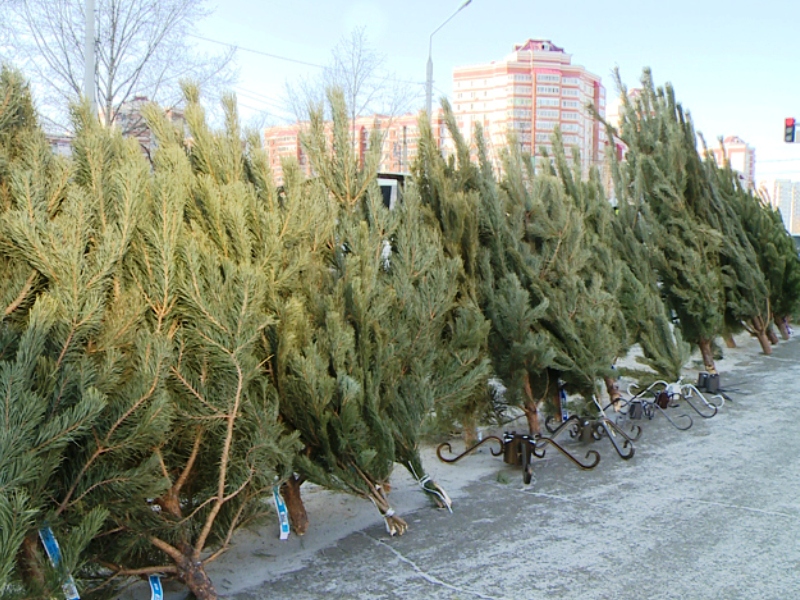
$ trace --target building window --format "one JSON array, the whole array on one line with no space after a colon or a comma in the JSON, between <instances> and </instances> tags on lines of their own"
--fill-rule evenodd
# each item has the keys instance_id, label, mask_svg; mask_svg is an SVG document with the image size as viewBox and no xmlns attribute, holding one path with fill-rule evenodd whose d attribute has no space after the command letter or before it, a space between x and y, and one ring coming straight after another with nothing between
<instances>
[{"instance_id":1,"label":"building window","mask_svg":"<svg viewBox=\"0 0 800 600\"><path fill-rule=\"evenodd\" d=\"M558 95L560 92L560 88L557 86L553 86L537 85L536 90L538 94L543 94Z\"/></svg>"},{"instance_id":2,"label":"building window","mask_svg":"<svg viewBox=\"0 0 800 600\"><path fill-rule=\"evenodd\" d=\"M539 97L541 98L537 98L537 106L541 106L558 107L559 105L559 98L551 98L543 97L545 98Z\"/></svg>"},{"instance_id":3,"label":"building window","mask_svg":"<svg viewBox=\"0 0 800 600\"><path fill-rule=\"evenodd\" d=\"M563 96L579 97L581 93L579 89L563 89Z\"/></svg>"},{"instance_id":4,"label":"building window","mask_svg":"<svg viewBox=\"0 0 800 600\"><path fill-rule=\"evenodd\" d=\"M579 78L575 77L564 77L562 81L563 85L573 85L577 86L580 82Z\"/></svg>"},{"instance_id":5,"label":"building window","mask_svg":"<svg viewBox=\"0 0 800 600\"><path fill-rule=\"evenodd\" d=\"M557 124L556 122L552 121L536 121L536 130L544 130L548 131L550 130L554 130Z\"/></svg>"},{"instance_id":6,"label":"building window","mask_svg":"<svg viewBox=\"0 0 800 600\"><path fill-rule=\"evenodd\" d=\"M563 112L562 115L562 119L567 120L579 120L579 114L575 112Z\"/></svg>"},{"instance_id":7,"label":"building window","mask_svg":"<svg viewBox=\"0 0 800 600\"><path fill-rule=\"evenodd\" d=\"M580 105L579 101L575 100L563 100L561 104L562 108L574 108L576 109L580 107Z\"/></svg>"},{"instance_id":8,"label":"building window","mask_svg":"<svg viewBox=\"0 0 800 600\"><path fill-rule=\"evenodd\" d=\"M550 109L537 109L536 113L537 117L548 118L553 118L558 119L559 115L559 111Z\"/></svg>"},{"instance_id":9,"label":"building window","mask_svg":"<svg viewBox=\"0 0 800 600\"><path fill-rule=\"evenodd\" d=\"M536 82L547 83L558 83L561 79L560 75L556 74L539 73L536 77Z\"/></svg>"}]
</instances>

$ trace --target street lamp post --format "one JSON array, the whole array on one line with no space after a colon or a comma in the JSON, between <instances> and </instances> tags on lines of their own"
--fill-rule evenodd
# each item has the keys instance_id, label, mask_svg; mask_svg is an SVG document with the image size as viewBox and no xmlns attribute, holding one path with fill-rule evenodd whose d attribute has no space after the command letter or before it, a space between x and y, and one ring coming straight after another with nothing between
<instances>
[{"instance_id":1,"label":"street lamp post","mask_svg":"<svg viewBox=\"0 0 800 600\"><path fill-rule=\"evenodd\" d=\"M84 85L84 95L89 100L93 113L96 105L95 83L95 0L86 0L85 5L85 43L84 52L85 62Z\"/></svg>"},{"instance_id":2,"label":"street lamp post","mask_svg":"<svg viewBox=\"0 0 800 600\"><path fill-rule=\"evenodd\" d=\"M432 49L432 39L435 33L436 33L462 10L468 6L472 0L465 0L453 14L449 17L430 34L429 41L429 52L427 64L426 91L426 110L429 121L432 117L432 98L433 76Z\"/></svg>"}]
</instances>

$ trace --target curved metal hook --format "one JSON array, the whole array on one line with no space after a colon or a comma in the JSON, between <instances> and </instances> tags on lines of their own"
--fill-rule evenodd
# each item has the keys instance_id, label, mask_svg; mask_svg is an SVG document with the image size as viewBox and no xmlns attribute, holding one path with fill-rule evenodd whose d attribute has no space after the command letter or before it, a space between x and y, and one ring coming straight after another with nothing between
<instances>
[{"instance_id":1,"label":"curved metal hook","mask_svg":"<svg viewBox=\"0 0 800 600\"><path fill-rule=\"evenodd\" d=\"M711 398L718 398L722 401L718 404L715 404L709 401L701 391L693 384L685 384L682 388L682 394L686 399L695 393L707 407L714 408L714 413L710 416L714 416L719 408L723 406L725 401L723 395L717 394ZM688 390L688 393L683 392L684 389Z\"/></svg>"},{"instance_id":2,"label":"curved metal hook","mask_svg":"<svg viewBox=\"0 0 800 600\"><path fill-rule=\"evenodd\" d=\"M548 444L553 446L563 454L578 467L584 470L590 470L596 467L600 461L600 454L594 450L590 450L586 453L585 458L588 459L594 454L593 462L586 464L582 463L575 457L551 438L538 437L533 444L535 450L544 450ZM544 456L544 451L540 457L537 453L536 457L543 458Z\"/></svg>"},{"instance_id":3,"label":"curved metal hook","mask_svg":"<svg viewBox=\"0 0 800 600\"><path fill-rule=\"evenodd\" d=\"M496 441L500 444L500 448L496 453L493 448L489 450L493 456L498 456L503 453L504 443L502 439L496 436L488 436L479 442L453 458L445 458L442 454L442 449L446 448L449 453L452 453L452 448L450 442L444 442L437 447L436 452L438 458L445 463L454 463L458 461L475 450L482 445L489 441Z\"/></svg>"},{"instance_id":4,"label":"curved metal hook","mask_svg":"<svg viewBox=\"0 0 800 600\"><path fill-rule=\"evenodd\" d=\"M680 430L685 431L692 427L693 421L689 415L683 414L678 416L679 419L684 417L689 420L689 424L685 427L680 426L670 417L666 411L656 404L654 403L651 405L661 412L673 426Z\"/></svg>"},{"instance_id":5,"label":"curved metal hook","mask_svg":"<svg viewBox=\"0 0 800 600\"><path fill-rule=\"evenodd\" d=\"M716 406L705 403L709 406L714 410L710 414L706 414L702 412L690 401L688 396L682 395L682 397L687 404L699 415L703 418L711 418L716 415L718 410Z\"/></svg>"},{"instance_id":6,"label":"curved metal hook","mask_svg":"<svg viewBox=\"0 0 800 600\"><path fill-rule=\"evenodd\" d=\"M627 460L633 457L635 450L631 439L614 423L608 419L602 419L598 421L598 430L602 427L615 450L622 459ZM615 431L621 435L624 439L621 448L613 432ZM629 453L624 452L624 450L629 448L630 449Z\"/></svg>"},{"instance_id":7,"label":"curved metal hook","mask_svg":"<svg viewBox=\"0 0 800 600\"><path fill-rule=\"evenodd\" d=\"M572 415L562 422L555 428L551 428L551 421L555 421L555 417L551 415L545 419L545 427L550 434L550 437L554 438L561 434L565 430L579 424L581 419L576 415ZM570 430L570 436L573 437L577 436Z\"/></svg>"},{"instance_id":8,"label":"curved metal hook","mask_svg":"<svg viewBox=\"0 0 800 600\"><path fill-rule=\"evenodd\" d=\"M669 385L666 381L660 380L656 380L645 389L635 394L634 394L633 390L638 388L639 386L634 382L630 384L627 389L628 394L632 396L634 399L642 396L653 389L655 386L660 385L664 386L665 388Z\"/></svg>"}]
</instances>

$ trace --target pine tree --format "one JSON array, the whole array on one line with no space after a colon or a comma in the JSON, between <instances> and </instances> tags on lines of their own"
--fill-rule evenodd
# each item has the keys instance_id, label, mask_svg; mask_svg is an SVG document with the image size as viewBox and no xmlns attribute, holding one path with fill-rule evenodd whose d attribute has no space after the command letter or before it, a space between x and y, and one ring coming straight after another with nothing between
<instances>
[{"instance_id":1,"label":"pine tree","mask_svg":"<svg viewBox=\"0 0 800 600\"><path fill-rule=\"evenodd\" d=\"M689 181L693 182L691 197L696 215L710 224L719 232L722 242L720 249L720 264L726 300L724 318L726 337L745 328L758 339L765 354L771 354L771 345L768 336L771 325L771 315L768 289L757 254L748 237L740 217L735 208L738 194L742 192L738 178L729 166L719 167L711 153L706 152L705 160L701 162L698 154L693 154L690 162L692 175ZM687 116L685 127L687 140L695 138L691 121Z\"/></svg>"},{"instance_id":2,"label":"pine tree","mask_svg":"<svg viewBox=\"0 0 800 600\"><path fill-rule=\"evenodd\" d=\"M5 211L0 222L0 241L6 269L30 274L6 307L3 325L2 379L8 404L2 438L4 462L0 471L11 476L4 508L13 507L14 515L3 514L2 519L25 527L9 532L10 539L23 544L16 554L16 578L11 582L12 592L39 597L50 596L71 572L81 587L98 568L89 561L91 541L106 526L111 515L130 499L156 491L159 487L137 460L163 431L160 400L149 396L136 403L120 392L121 385L133 394L150 384L151 372L127 356L137 342L136 327L142 311L122 287L118 271L128 251L142 201L146 167L135 147L118 137L100 135L85 106L74 111L78 130L74 161L66 163L52 157L41 133L31 129L8 167L9 179L3 178ZM57 571L50 568L38 543L37 530L46 525L52 528L64 555ZM15 551L11 545L5 560Z\"/></svg>"},{"instance_id":3,"label":"pine tree","mask_svg":"<svg viewBox=\"0 0 800 600\"><path fill-rule=\"evenodd\" d=\"M459 305L458 314L451 327L453 331L452 340L459 349L454 364L473 365L472 375L475 380L471 390L436 400L436 425L439 431L451 431L461 427L467 445L472 445L477 439L477 424L494 418L493 408L485 385L491 371L487 343L490 323L484 316L479 305L481 283L479 273L480 251L479 232L480 188L481 177L469 155L468 148L461 138L457 128L451 127L460 138L456 144L457 162L447 162L436 144L429 120L422 117L418 123L420 133L418 155L412 168L414 179L422 201L434 215L440 230L446 256L460 259L461 267L457 276ZM449 104L443 99L446 117L450 122L454 118ZM478 378L484 378L482 385Z\"/></svg>"},{"instance_id":4,"label":"pine tree","mask_svg":"<svg viewBox=\"0 0 800 600\"><path fill-rule=\"evenodd\" d=\"M627 146L626 161L621 167L629 184L629 194L635 204L647 202L654 244L651 250L667 304L676 313L683 339L699 347L706 370L715 372L712 345L714 338L722 332L725 298L720 261L720 249L723 243L719 232L697 216L690 203L690 174L688 165L693 163L697 151L687 140L686 120L682 108L677 104L671 87L655 89L649 71L645 71L642 80L642 90L635 100L631 100L617 77L623 101L619 136Z\"/></svg>"},{"instance_id":5,"label":"pine tree","mask_svg":"<svg viewBox=\"0 0 800 600\"><path fill-rule=\"evenodd\" d=\"M560 129L556 129L552 139L555 164L550 166L552 173L559 176L566 192L583 218L585 233L584 243L592 250L583 275L586 281L592 280L592 285L601 292L598 296L589 299L592 303L604 304L603 325L594 336L589 332L582 332L582 344L589 347L588 355L596 366L596 373L603 378L610 400L617 400L621 395L613 375L606 369L627 352L630 346L626 320L619 299L622 289L624 269L622 259L617 253L613 244L613 208L606 198L599 172L595 166L590 167L588 179L583 177L580 155L575 148L571 163L567 158Z\"/></svg>"},{"instance_id":6,"label":"pine tree","mask_svg":"<svg viewBox=\"0 0 800 600\"><path fill-rule=\"evenodd\" d=\"M198 598L217 598L204 567L227 550L236 531L267 514L264 500L289 473L296 443L278 421L277 398L266 377L260 340L275 318L268 306L272 268L267 252L275 246L261 199L263 180L253 175L264 162L258 148L252 148L252 157L244 152L233 98L225 99L226 128L218 134L208 129L196 88L186 86L186 116L193 143L185 147L181 134L151 107L147 116L160 144L153 166L153 183L141 236L133 251L129 277L145 305L146 335L165 352L159 389L173 418L161 442L151 445L152 467L161 489L129 508L125 519L112 513L113 529L98 541L97 550L116 577L154 573L176 574Z\"/></svg>"},{"instance_id":7,"label":"pine tree","mask_svg":"<svg viewBox=\"0 0 800 600\"><path fill-rule=\"evenodd\" d=\"M800 263L794 241L784 226L780 213L761 201L758 197L738 186L731 200L732 204L740 219L747 236L755 251L769 291L769 302L773 317L773 321L784 339L789 339L788 322L800 312Z\"/></svg>"}]
</instances>

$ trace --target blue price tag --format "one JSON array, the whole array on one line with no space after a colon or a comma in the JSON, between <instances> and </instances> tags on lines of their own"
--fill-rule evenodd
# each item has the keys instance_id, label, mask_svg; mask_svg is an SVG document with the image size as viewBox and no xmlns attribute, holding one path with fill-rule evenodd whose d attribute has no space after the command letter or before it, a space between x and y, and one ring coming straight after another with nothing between
<instances>
[{"instance_id":1,"label":"blue price tag","mask_svg":"<svg viewBox=\"0 0 800 600\"><path fill-rule=\"evenodd\" d=\"M279 486L273 486L273 495L279 520L280 528L280 540L287 540L290 534L290 525L288 515L288 510L280 492Z\"/></svg>"},{"instance_id":2,"label":"blue price tag","mask_svg":"<svg viewBox=\"0 0 800 600\"><path fill-rule=\"evenodd\" d=\"M59 546L51 528L48 526L39 529L39 536L41 540L50 561L53 566L57 568L61 561L61 555ZM68 574L66 580L62 585L62 589L66 600L80 600L76 585L72 576Z\"/></svg>"},{"instance_id":3,"label":"blue price tag","mask_svg":"<svg viewBox=\"0 0 800 600\"><path fill-rule=\"evenodd\" d=\"M151 589L151 600L164 600L163 588L160 579L160 575L150 575L148 579Z\"/></svg>"}]
</instances>

